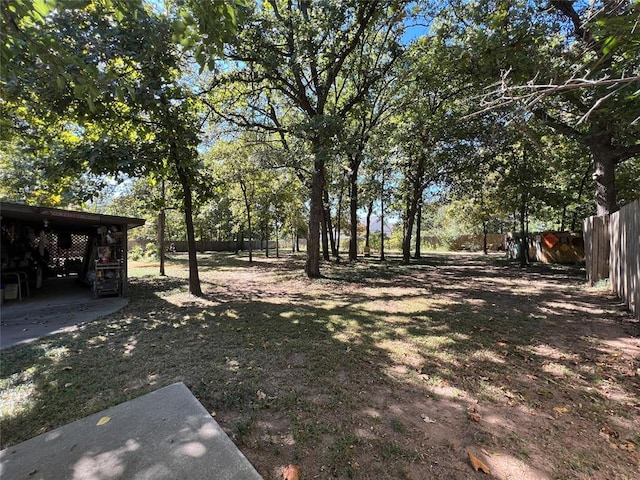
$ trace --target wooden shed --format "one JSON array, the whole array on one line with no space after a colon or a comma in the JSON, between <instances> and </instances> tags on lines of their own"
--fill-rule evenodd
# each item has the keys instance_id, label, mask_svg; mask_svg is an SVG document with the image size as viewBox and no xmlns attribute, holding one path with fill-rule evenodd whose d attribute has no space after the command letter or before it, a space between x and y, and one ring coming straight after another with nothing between
<instances>
[{"instance_id":1,"label":"wooden shed","mask_svg":"<svg viewBox=\"0 0 640 480\"><path fill-rule=\"evenodd\" d=\"M144 219L106 215L44 207L39 207L0 202L1 262L2 283L6 286L17 286L18 296L23 297L60 277L76 277L79 283L90 286L96 296L107 295L127 296L127 243L128 231L145 223Z\"/></svg>"}]
</instances>

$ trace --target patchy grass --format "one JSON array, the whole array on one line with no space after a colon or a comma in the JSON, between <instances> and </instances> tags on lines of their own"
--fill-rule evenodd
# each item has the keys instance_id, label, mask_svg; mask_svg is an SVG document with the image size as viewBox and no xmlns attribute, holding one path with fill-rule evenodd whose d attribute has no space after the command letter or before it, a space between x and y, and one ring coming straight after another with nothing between
<instances>
[{"instance_id":1,"label":"patchy grass","mask_svg":"<svg viewBox=\"0 0 640 480\"><path fill-rule=\"evenodd\" d=\"M302 275L303 259L291 255L277 260L258 256L252 265L243 257L210 253L199 258L204 299L187 295L187 257L175 254L166 264L167 277L158 277L158 264L133 264L129 304L124 310L72 332L2 351L0 380L2 443L4 448L61 425L177 381L183 381L236 442L265 479L277 478L283 464L300 463L306 478L482 478L468 464L467 449L480 454L496 478L636 478L639 466L640 396L638 385L640 345L638 324L621 309L618 301L584 285L581 272L576 268L535 266L523 271L495 256L433 254L407 267L396 261L324 265L325 277L311 282Z\"/></svg>"}]
</instances>

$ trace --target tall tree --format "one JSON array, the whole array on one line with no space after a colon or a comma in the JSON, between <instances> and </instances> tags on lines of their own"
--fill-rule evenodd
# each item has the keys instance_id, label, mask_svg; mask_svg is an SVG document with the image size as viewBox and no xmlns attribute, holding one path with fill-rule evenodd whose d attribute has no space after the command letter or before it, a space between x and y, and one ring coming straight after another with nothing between
<instances>
[{"instance_id":1,"label":"tall tree","mask_svg":"<svg viewBox=\"0 0 640 480\"><path fill-rule=\"evenodd\" d=\"M474 147L469 138L472 133L470 121L465 125L460 119L464 112L461 107L461 99L468 97L471 87L470 78L458 69L458 64L465 55L464 48L449 45L440 37L435 36L431 38L425 37L413 44L405 60L403 76L408 80L402 90L402 104L405 108L395 118L395 139L398 151L396 162L403 175L402 189L404 209L403 218L404 223L402 248L404 262L409 264L411 253L411 242L415 224L425 189L430 185L446 181L448 176L465 168L474 157Z\"/></svg>"},{"instance_id":2,"label":"tall tree","mask_svg":"<svg viewBox=\"0 0 640 480\"><path fill-rule=\"evenodd\" d=\"M97 174L124 172L134 175L172 172L183 188L184 210L190 250L189 292L201 295L195 248L192 189L197 178L197 148L201 124L196 103L188 86L180 81L183 65L182 50L174 40L184 37L185 27L176 30L174 26L183 24L167 17L139 7L139 3L110 0L86 1L82 2L62 1L56 9L41 6L46 2L34 2L30 7L19 1L16 8L3 5L3 29L2 58L15 60L14 65L3 69L1 108L11 123L13 135L34 137L46 127L55 126L54 137L76 135L80 141L65 145L56 152L64 168L81 174L87 171ZM209 38L222 42L227 31L223 28ZM213 22L218 25L236 21L224 16ZM135 14L128 15L127 7L136 6ZM60 70L61 56L68 68ZM43 136L39 146L49 148Z\"/></svg>"},{"instance_id":3,"label":"tall tree","mask_svg":"<svg viewBox=\"0 0 640 480\"><path fill-rule=\"evenodd\" d=\"M454 2L455 8L444 28L451 39L469 46L469 69L487 84L488 102L480 111L504 107L514 115L534 115L556 131L573 139L588 148L593 161L592 174L596 211L600 216L617 210L615 175L616 169L624 162L640 155L640 105L637 85L640 80L640 43L637 39L637 1L596 1L592 2L550 1L542 8L533 1L508 1Z\"/></svg>"},{"instance_id":4,"label":"tall tree","mask_svg":"<svg viewBox=\"0 0 640 480\"><path fill-rule=\"evenodd\" d=\"M227 59L235 62L235 68L227 67L228 78L243 82L246 96L243 105L250 108L251 112L230 111L224 112L225 117L247 127L260 128L303 139L309 146L311 165L307 166L301 158L299 170L310 186L310 210L305 273L310 277L320 277L320 230L327 163L332 159L333 143L344 119L365 97L370 89L383 77L395 60L405 4L405 0L385 0L325 2L265 0L256 3L237 39L228 51ZM357 71L368 72L362 75L355 75Z\"/></svg>"}]
</instances>

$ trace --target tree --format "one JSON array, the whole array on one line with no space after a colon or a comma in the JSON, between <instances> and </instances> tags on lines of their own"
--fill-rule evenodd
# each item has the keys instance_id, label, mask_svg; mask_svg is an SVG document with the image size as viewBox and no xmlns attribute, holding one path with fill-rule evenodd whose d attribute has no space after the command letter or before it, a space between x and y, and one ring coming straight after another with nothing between
<instances>
[{"instance_id":1,"label":"tree","mask_svg":"<svg viewBox=\"0 0 640 480\"><path fill-rule=\"evenodd\" d=\"M227 59L236 62L233 70L227 72L227 81L243 82L245 98L241 105L251 110L221 112L226 118L246 127L262 129L280 134L284 140L287 135L303 139L309 146L311 164L309 169L301 164L299 170L310 186L310 211L305 272L310 277L320 277L320 234L326 166L332 157L332 144L346 115L363 100L370 88L383 78L395 60L394 50L401 30L404 0L385 0L330 2L288 2L281 0L266 0L258 3L227 53ZM371 55L375 58L375 69L371 69ZM368 75L352 75L359 69Z\"/></svg>"},{"instance_id":2,"label":"tree","mask_svg":"<svg viewBox=\"0 0 640 480\"><path fill-rule=\"evenodd\" d=\"M192 190L197 178L199 132L202 126L202 119L198 114L197 101L188 87L179 81L183 67L181 50L173 40L182 37L186 29L175 30L173 19L152 12L149 8L135 10L135 15L124 15L122 6L128 2L103 0L94 2L61 2L57 9L44 8L39 1L28 7L19 2L16 8L3 9L3 32L8 32L2 46L2 58L16 60L16 65L3 70L2 109L11 120L12 132L18 136L35 138L45 127L56 126L56 135L75 135L81 139L72 145L66 144L54 154L63 159L64 168L74 170L79 174L87 171L97 174L124 172L133 175L156 173L164 176L171 172L183 187L185 221L189 244L190 268L189 289L192 294L200 295L193 224L193 203ZM223 41L228 30L222 29L217 34L211 33L209 41ZM213 24L235 25L235 18L224 17ZM69 65L63 73L59 67L60 58Z\"/></svg>"},{"instance_id":3,"label":"tree","mask_svg":"<svg viewBox=\"0 0 640 480\"><path fill-rule=\"evenodd\" d=\"M634 31L638 16L635 2L585 2L551 1L547 8L539 9L534 3L523 1L513 2L480 2L476 4L457 3L455 17L459 30L453 36L470 47L471 66L488 85L489 103L479 111L504 107L518 115L534 115L559 133L573 139L586 147L593 158L594 197L598 216L617 210L615 171L623 162L640 155L639 94L635 86L640 66L640 44ZM460 26L459 18L466 19L465 27Z\"/></svg>"},{"instance_id":4,"label":"tree","mask_svg":"<svg viewBox=\"0 0 640 480\"><path fill-rule=\"evenodd\" d=\"M407 79L403 89L401 102L405 108L394 118L395 130L394 134L398 152L396 162L403 177L402 185L404 234L402 245L404 263L409 263L411 254L411 242L415 223L421 208L424 190L430 185L445 181L454 173L468 168L468 163L475 158L471 122L463 123L460 119L464 111L461 102L471 89L470 78L458 69L458 64L466 53L461 47L448 45L441 37L435 36L431 38L424 37L413 44L406 58L402 76ZM419 231L416 240L420 241Z\"/></svg>"}]
</instances>

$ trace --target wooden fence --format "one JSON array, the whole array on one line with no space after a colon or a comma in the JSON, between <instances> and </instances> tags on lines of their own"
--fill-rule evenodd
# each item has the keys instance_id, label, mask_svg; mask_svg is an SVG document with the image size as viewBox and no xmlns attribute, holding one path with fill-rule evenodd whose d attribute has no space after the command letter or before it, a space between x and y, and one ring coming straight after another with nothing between
<instances>
[{"instance_id":1,"label":"wooden fence","mask_svg":"<svg viewBox=\"0 0 640 480\"><path fill-rule=\"evenodd\" d=\"M609 224L610 240L610 258L609 262L610 280L612 289L625 303L634 314L640 319L640 198L634 202L627 205L611 215Z\"/></svg>"},{"instance_id":2,"label":"wooden fence","mask_svg":"<svg viewBox=\"0 0 640 480\"><path fill-rule=\"evenodd\" d=\"M640 198L608 216L587 218L584 222L584 229L587 279L592 283L608 277L612 289L624 302L635 316L640 319Z\"/></svg>"},{"instance_id":3,"label":"wooden fence","mask_svg":"<svg viewBox=\"0 0 640 480\"><path fill-rule=\"evenodd\" d=\"M609 216L593 216L585 219L583 227L583 233L585 253L585 260L587 275L587 280L592 284L609 277L610 236L609 233Z\"/></svg>"}]
</instances>

